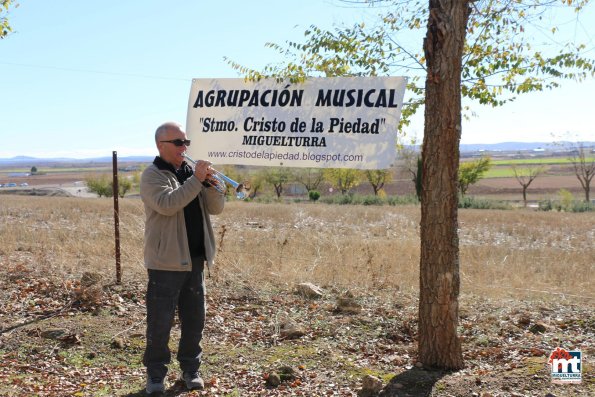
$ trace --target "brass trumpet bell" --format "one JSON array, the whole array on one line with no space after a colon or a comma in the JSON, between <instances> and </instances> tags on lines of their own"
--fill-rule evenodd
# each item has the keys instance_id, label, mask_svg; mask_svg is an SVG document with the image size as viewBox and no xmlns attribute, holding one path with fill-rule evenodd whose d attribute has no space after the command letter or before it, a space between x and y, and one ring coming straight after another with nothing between
<instances>
[{"instance_id":1,"label":"brass trumpet bell","mask_svg":"<svg viewBox=\"0 0 595 397\"><path fill-rule=\"evenodd\" d=\"M209 172L205 181L211 186L221 193L225 195L227 191L227 183L233 187L237 199L242 200L247 197L243 183L239 183L228 177L224 174L209 166ZM184 154L184 158L195 167L197 162Z\"/></svg>"}]
</instances>

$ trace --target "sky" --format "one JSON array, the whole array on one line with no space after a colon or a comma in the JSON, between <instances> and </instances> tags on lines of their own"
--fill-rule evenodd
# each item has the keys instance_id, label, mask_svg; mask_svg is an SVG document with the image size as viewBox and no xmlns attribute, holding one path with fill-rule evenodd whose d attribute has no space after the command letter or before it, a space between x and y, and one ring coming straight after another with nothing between
<instances>
[{"instance_id":1,"label":"sky","mask_svg":"<svg viewBox=\"0 0 595 397\"><path fill-rule=\"evenodd\" d=\"M260 70L266 65L283 60L278 53L264 46L268 41L283 45L288 41L303 41L304 31L312 25L329 29L362 21L373 21L380 10L368 7L351 7L334 0L222 0L206 2L192 1L64 1L21 0L18 7L10 11L9 17L14 33L0 41L0 159L16 156L84 158L110 155L115 149L120 156L155 154L154 131L162 122L171 120L185 124L191 82L193 78L233 78L242 77L225 61L226 57L242 65ZM595 140L593 108L595 88L595 77L583 83L564 81L562 87L555 90L521 96L517 101L499 108L472 105L476 116L463 122L462 143L494 143L510 141L555 141L566 135L578 140ZM587 45L589 57L595 58L595 6L591 4L581 18L581 24L572 24L572 34ZM407 133L421 140L423 133L423 112L418 113Z\"/></svg>"}]
</instances>

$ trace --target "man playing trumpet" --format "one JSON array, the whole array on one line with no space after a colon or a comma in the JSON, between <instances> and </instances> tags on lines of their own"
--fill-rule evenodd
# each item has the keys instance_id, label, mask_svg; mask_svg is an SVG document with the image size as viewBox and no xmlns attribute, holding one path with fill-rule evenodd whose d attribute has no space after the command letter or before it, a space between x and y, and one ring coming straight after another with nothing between
<instances>
[{"instance_id":1,"label":"man playing trumpet","mask_svg":"<svg viewBox=\"0 0 595 397\"><path fill-rule=\"evenodd\" d=\"M209 216L220 214L224 207L224 196L206 182L211 163L207 161L197 161L194 170L184 161L183 155L190 143L180 124L169 122L158 127L155 133L155 140L159 155L142 173L140 191L145 210L144 263L148 273L148 283L146 297L147 320L146 345L143 360L147 373L146 390L148 394L164 392L167 367L171 360L168 343L176 309L180 320L181 332L177 355L184 381L188 389L199 389L205 387L199 372L202 353L201 342L205 321L205 309L204 264L212 265L215 254L215 239Z\"/></svg>"}]
</instances>

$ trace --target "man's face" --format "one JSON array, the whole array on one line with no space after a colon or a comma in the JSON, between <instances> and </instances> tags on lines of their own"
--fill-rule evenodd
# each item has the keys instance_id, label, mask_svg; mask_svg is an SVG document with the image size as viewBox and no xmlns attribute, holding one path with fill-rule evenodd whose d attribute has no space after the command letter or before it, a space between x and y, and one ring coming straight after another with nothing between
<instances>
[{"instance_id":1,"label":"man's face","mask_svg":"<svg viewBox=\"0 0 595 397\"><path fill-rule=\"evenodd\" d=\"M186 150L186 145L178 146L171 142L162 142L165 141L169 141L178 139L181 140L187 140L186 133L179 128L175 127L170 127L159 139L157 145L161 158L172 165L177 169L179 168L184 160L183 154Z\"/></svg>"}]
</instances>

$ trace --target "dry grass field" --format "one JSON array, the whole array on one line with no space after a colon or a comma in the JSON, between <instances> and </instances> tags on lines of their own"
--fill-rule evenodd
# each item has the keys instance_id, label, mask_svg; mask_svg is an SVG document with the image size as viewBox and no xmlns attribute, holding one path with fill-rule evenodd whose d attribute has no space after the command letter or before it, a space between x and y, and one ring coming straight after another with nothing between
<instances>
[{"instance_id":1,"label":"dry grass field","mask_svg":"<svg viewBox=\"0 0 595 397\"><path fill-rule=\"evenodd\" d=\"M337 206L321 204L262 204L237 202L228 203L223 214L213 219L220 252L214 274L267 285L290 284L306 281L337 286L371 289L388 287L417 292L419 257L419 206ZM462 291L496 297L522 297L534 290L552 295L565 294L594 298L595 232L595 213L577 213L539 212L528 210L459 210ZM9 264L23 261L48 266L47 270L77 277L84 271L95 271L110 277L114 271L114 245L113 204L111 199L95 199L1 196L2 227L0 235L1 258ZM140 199L120 199L121 252L124 278L143 277L142 254L144 213Z\"/></svg>"},{"instance_id":2,"label":"dry grass field","mask_svg":"<svg viewBox=\"0 0 595 397\"><path fill-rule=\"evenodd\" d=\"M320 204L262 204L229 201L223 214L213 219L219 247L218 259L206 286L209 290L209 326L206 343L207 390L201 394L185 393L174 387L167 395L356 395L362 376L372 373L387 382L395 375L415 369L415 332L419 266L419 206L344 206ZM19 196L1 195L0 200L0 265L3 269L0 297L0 362L0 395L142 395L143 378L140 357L143 341L143 295L145 272L142 263L144 215L141 201L133 198L120 199L120 220L123 284L115 286L113 206L111 199ZM594 392L592 364L585 364L583 386L551 386L546 371L545 354L559 345L581 348L587 358L594 355L595 320L592 313L595 301L595 213L540 212L521 210L459 210L461 262L461 331L468 368L459 375L444 376L416 394L403 377L388 395L473 395L481 395L543 395L550 389L557 396ZM298 383L266 390L261 375L280 363L299 367ZM349 290L362 303L364 315L344 316L336 312L335 299ZM293 293L296 283L310 282L322 287L328 294L318 303L305 302ZM293 342L278 337L285 318L305 326L305 337ZM70 345L42 338L45 329L65 326L78 340ZM26 356L58 363L62 371L52 367L49 374L22 365ZM511 394L510 380L535 377L520 394ZM85 290L85 274L95 274L101 281L99 291ZM530 327L543 321L546 333L529 332ZM87 352L77 361L69 356L79 349ZM121 349L114 353L112 343L122 338ZM113 361L98 361L103 355L113 355ZM56 379L70 376L74 382L64 383ZM519 366L511 361L513 357L526 363Z\"/></svg>"}]
</instances>

